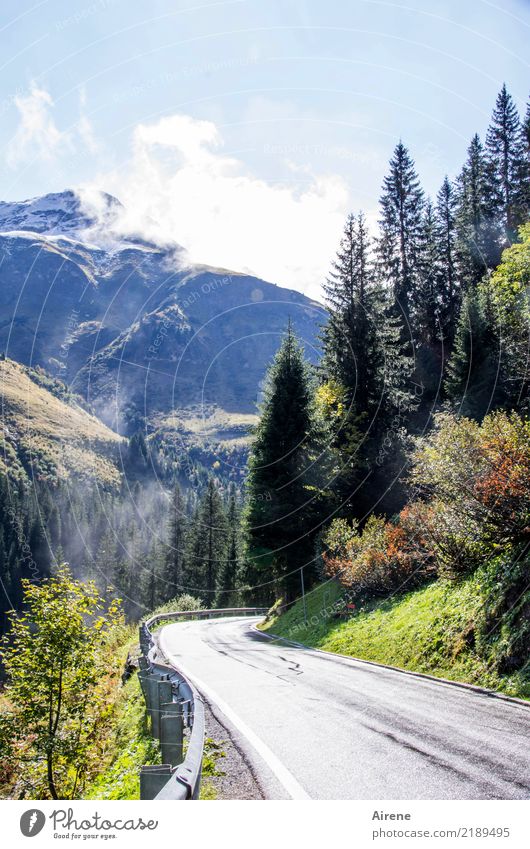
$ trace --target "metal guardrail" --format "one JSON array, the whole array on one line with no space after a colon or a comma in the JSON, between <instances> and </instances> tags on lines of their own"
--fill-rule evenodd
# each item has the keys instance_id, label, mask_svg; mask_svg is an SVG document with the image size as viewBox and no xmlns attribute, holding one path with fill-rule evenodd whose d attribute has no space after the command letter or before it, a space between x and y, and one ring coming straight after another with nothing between
<instances>
[{"instance_id":1,"label":"metal guardrail","mask_svg":"<svg viewBox=\"0 0 530 849\"><path fill-rule=\"evenodd\" d=\"M175 668L160 660L159 650L151 630L154 626L162 621L173 621L243 615L265 615L267 608L226 608L195 611L182 611L158 614L143 622L139 628L140 645L142 653L139 659L140 669L138 675L150 719L151 733L160 743L163 764L142 766L140 776L140 799L173 800L199 799L204 740L204 707L202 699L195 687ZM186 730L189 734L186 740Z\"/></svg>"}]
</instances>

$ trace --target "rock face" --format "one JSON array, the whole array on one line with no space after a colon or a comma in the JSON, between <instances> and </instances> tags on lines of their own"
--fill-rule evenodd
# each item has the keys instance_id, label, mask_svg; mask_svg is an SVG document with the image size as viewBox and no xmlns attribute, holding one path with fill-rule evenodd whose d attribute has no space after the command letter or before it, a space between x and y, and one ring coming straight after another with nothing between
<instances>
[{"instance_id":1,"label":"rock face","mask_svg":"<svg viewBox=\"0 0 530 849\"><path fill-rule=\"evenodd\" d=\"M322 306L301 294L244 274L189 263L184 250L176 244L162 247L137 237L120 233L121 202L103 193L93 205L71 191L17 203L0 203L0 348L11 358L28 365L40 365L60 378L89 401L96 413L112 427L124 433L137 429L139 421L176 410L211 405L231 413L255 413L264 372L276 349L290 317L309 358L317 359L319 329L325 317Z\"/></svg>"}]
</instances>

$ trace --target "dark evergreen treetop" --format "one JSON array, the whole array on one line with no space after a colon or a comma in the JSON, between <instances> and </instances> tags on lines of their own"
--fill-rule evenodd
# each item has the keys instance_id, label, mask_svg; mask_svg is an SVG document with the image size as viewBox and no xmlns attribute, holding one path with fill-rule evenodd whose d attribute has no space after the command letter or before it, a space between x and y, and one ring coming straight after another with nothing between
<instances>
[{"instance_id":1,"label":"dark evergreen treetop","mask_svg":"<svg viewBox=\"0 0 530 849\"><path fill-rule=\"evenodd\" d=\"M320 489L328 481L319 479L320 458L314 400L314 382L300 345L296 339L290 325L268 373L260 421L256 428L250 454L245 521L246 555L241 577L247 587L246 598L265 601L271 597L274 579L279 582L276 591L289 599L293 598L300 584L299 568L310 564L313 558L313 539L318 526L326 517L319 509Z\"/></svg>"},{"instance_id":2,"label":"dark evergreen treetop","mask_svg":"<svg viewBox=\"0 0 530 849\"><path fill-rule=\"evenodd\" d=\"M522 183L523 177L522 165L525 158L523 130L515 103L504 84L498 96L486 137L486 148L488 164L488 175L490 182L490 192L495 212L502 226L504 239L510 242L515 238L518 226L522 223L523 187Z\"/></svg>"},{"instance_id":3,"label":"dark evergreen treetop","mask_svg":"<svg viewBox=\"0 0 530 849\"><path fill-rule=\"evenodd\" d=\"M445 335L451 345L460 302L461 282L458 277L457 260L457 218L458 198L454 187L446 175L438 194L436 206L437 218L437 234L439 242L443 296L443 320Z\"/></svg>"},{"instance_id":4,"label":"dark evergreen treetop","mask_svg":"<svg viewBox=\"0 0 530 849\"><path fill-rule=\"evenodd\" d=\"M400 140L390 161L389 171L383 182L383 189L380 201L381 214L380 223L380 233L377 245L378 265L383 282L391 287L395 301L407 322L413 314L421 246L421 236L422 216L425 200L413 160L404 144Z\"/></svg>"},{"instance_id":5,"label":"dark evergreen treetop","mask_svg":"<svg viewBox=\"0 0 530 849\"><path fill-rule=\"evenodd\" d=\"M489 167L479 135L475 134L469 146L466 161L457 181L458 191L458 212L457 217L459 270L465 287L476 284L488 269L494 266L499 258L499 229L495 219L495 204L492 192Z\"/></svg>"},{"instance_id":6,"label":"dark evergreen treetop","mask_svg":"<svg viewBox=\"0 0 530 849\"><path fill-rule=\"evenodd\" d=\"M324 347L323 362L325 373L344 387L347 405L355 404L357 414L368 413L378 386L374 386L370 360L373 355L373 338L377 333L374 312L374 272L370 254L370 240L364 216L361 211L357 217L348 215L337 255L332 265L332 269L324 288L328 312L328 321L323 334Z\"/></svg>"}]
</instances>

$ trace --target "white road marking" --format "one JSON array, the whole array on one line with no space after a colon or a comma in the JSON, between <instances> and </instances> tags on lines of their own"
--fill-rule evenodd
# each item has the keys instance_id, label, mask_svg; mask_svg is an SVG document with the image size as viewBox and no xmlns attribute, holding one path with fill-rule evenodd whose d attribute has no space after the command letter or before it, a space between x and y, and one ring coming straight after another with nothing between
<instances>
[{"instance_id":1,"label":"white road marking","mask_svg":"<svg viewBox=\"0 0 530 849\"><path fill-rule=\"evenodd\" d=\"M261 739L233 710L212 688L194 675L183 665L180 658L176 658L169 650L164 636L164 628L158 637L160 645L167 659L175 664L176 668L180 670L210 701L216 705L247 739L256 751L267 764L277 779L293 800L298 800L311 798L291 773L282 763L279 759Z\"/></svg>"}]
</instances>

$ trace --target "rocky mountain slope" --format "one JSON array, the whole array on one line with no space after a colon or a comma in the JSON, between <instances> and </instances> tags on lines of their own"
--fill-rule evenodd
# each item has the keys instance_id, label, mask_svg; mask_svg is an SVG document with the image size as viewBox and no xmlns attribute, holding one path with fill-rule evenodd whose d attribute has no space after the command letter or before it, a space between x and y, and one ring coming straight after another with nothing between
<instances>
[{"instance_id":1,"label":"rocky mountain slope","mask_svg":"<svg viewBox=\"0 0 530 849\"><path fill-rule=\"evenodd\" d=\"M200 418L203 407L229 415L231 428L236 420L254 414L265 372L290 317L311 358L316 360L319 328L323 320L322 306L300 294L245 274L191 264L178 244L161 247L132 234L123 235L121 203L111 196L101 194L93 206L71 191L17 203L0 203L0 347L8 357L28 365L41 365L83 396L106 424L122 433L131 433L144 424L185 409L187 417Z\"/></svg>"}]
</instances>

